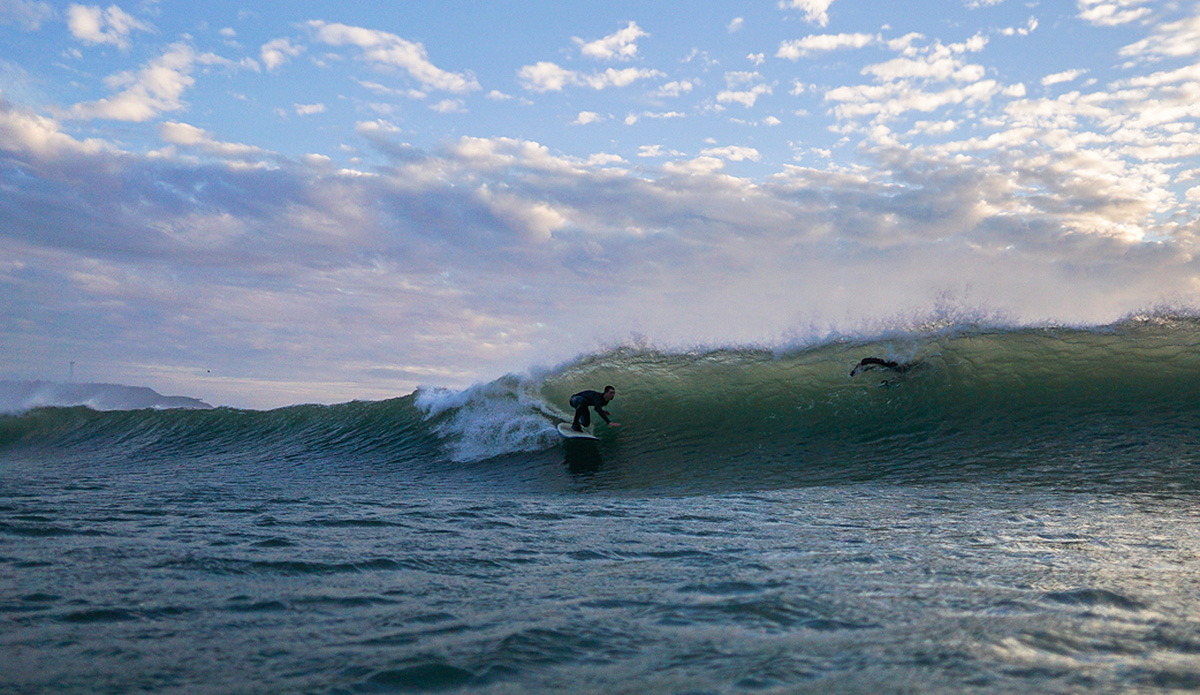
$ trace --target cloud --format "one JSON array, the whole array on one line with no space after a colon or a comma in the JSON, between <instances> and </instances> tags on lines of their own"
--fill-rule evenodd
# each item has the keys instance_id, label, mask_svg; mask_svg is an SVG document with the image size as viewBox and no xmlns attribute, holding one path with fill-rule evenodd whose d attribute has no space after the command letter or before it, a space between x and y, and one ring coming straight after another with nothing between
<instances>
[{"instance_id":1,"label":"cloud","mask_svg":"<svg viewBox=\"0 0 1200 695\"><path fill-rule=\"evenodd\" d=\"M581 55L600 60L630 60L636 56L638 48L636 43L637 39L650 35L644 31L635 22L630 21L626 27L608 36L588 43L577 37L573 40L580 46Z\"/></svg>"},{"instance_id":2,"label":"cloud","mask_svg":"<svg viewBox=\"0 0 1200 695\"><path fill-rule=\"evenodd\" d=\"M631 113L627 115L624 121L625 125L633 125L643 118L647 118L655 120L665 120L670 119L685 118L686 114L677 111L659 112L651 112L647 111L639 114Z\"/></svg>"},{"instance_id":3,"label":"cloud","mask_svg":"<svg viewBox=\"0 0 1200 695\"><path fill-rule=\"evenodd\" d=\"M259 147L237 143L222 142L214 138L211 133L200 128L181 122L165 122L159 126L160 138L170 144L193 148L218 157L243 160L259 158L269 153Z\"/></svg>"},{"instance_id":4,"label":"cloud","mask_svg":"<svg viewBox=\"0 0 1200 695\"><path fill-rule=\"evenodd\" d=\"M1151 62L1169 58L1190 57L1200 52L1200 16L1193 16L1155 27L1153 34L1147 38L1126 46L1120 50L1120 56Z\"/></svg>"},{"instance_id":5,"label":"cloud","mask_svg":"<svg viewBox=\"0 0 1200 695\"><path fill-rule=\"evenodd\" d=\"M190 46L182 43L171 44L162 55L148 63L136 72L119 73L108 78L105 83L112 89L119 91L112 97L74 105L68 112L71 117L81 119L104 119L137 122L146 121L164 112L177 111L184 107L181 95L196 82L191 75L198 57Z\"/></svg>"},{"instance_id":6,"label":"cloud","mask_svg":"<svg viewBox=\"0 0 1200 695\"><path fill-rule=\"evenodd\" d=\"M268 71L273 71L290 61L290 59L298 56L305 50L303 46L294 45L289 38L277 38L263 44L260 50L260 58Z\"/></svg>"},{"instance_id":7,"label":"cloud","mask_svg":"<svg viewBox=\"0 0 1200 695\"><path fill-rule=\"evenodd\" d=\"M779 4L782 9L796 9L804 12L807 20L820 26L827 26L829 19L827 11L832 4L833 0L781 0Z\"/></svg>"},{"instance_id":8,"label":"cloud","mask_svg":"<svg viewBox=\"0 0 1200 695\"><path fill-rule=\"evenodd\" d=\"M754 148L738 146L725 146L727 147L705 149L701 153L702 156L719 158L731 161L759 161L761 157L760 153Z\"/></svg>"},{"instance_id":9,"label":"cloud","mask_svg":"<svg viewBox=\"0 0 1200 695\"><path fill-rule=\"evenodd\" d=\"M995 80L983 80L963 87L953 87L934 92L921 90L901 83L834 88L824 95L827 101L838 102L833 111L841 118L853 119L861 116L874 115L883 120L894 118L909 111L930 112L946 106L967 103L979 103L988 101L1002 90Z\"/></svg>"},{"instance_id":10,"label":"cloud","mask_svg":"<svg viewBox=\"0 0 1200 695\"><path fill-rule=\"evenodd\" d=\"M1099 86L1079 78L1092 62L1042 78L1045 87L1077 81L1066 91L1004 82L1006 72L980 34L954 44L913 34L889 40L884 28L842 84L811 75L785 83L834 128L825 135L812 117L767 131L775 116L745 116L741 135L690 147L678 127L627 144L636 151L573 156L524 138L465 137L434 144L415 116L445 122L419 107L396 122L363 117L345 143L354 150L289 157L226 139L221 125L206 130L177 115L204 65L228 64L180 43L107 82L110 98L57 112L0 104L0 277L8 312L0 326L0 351L14 364L59 364L86 350L136 378L143 364L180 381L181 391L211 396L187 370L202 362L230 375L231 399L249 383L275 385L256 405L401 394L429 378L455 385L566 358L637 328L665 345L770 343L796 326L849 327L908 314L949 289L971 287L974 298L1019 320L1107 321L1168 295L1196 298L1200 137L1191 126L1200 116L1200 69L1190 58ZM559 123L683 117L700 126L726 103L753 106L776 86L769 60L762 71L729 71L715 88L686 73L644 83L625 108L584 93ZM526 90L603 89L647 79L654 71L571 70L546 62L527 76ZM1193 26L1182 20L1145 29L1152 42L1129 44L1125 60L1184 58ZM136 128L70 123L68 116L148 119L157 152L130 152L82 133L120 133L123 148ZM416 79L401 89L360 81L362 89L459 109L465 92L436 89ZM742 179L737 170L770 168L774 175ZM700 105L663 101L701 91ZM772 161L789 148L798 159L784 166Z\"/></svg>"},{"instance_id":11,"label":"cloud","mask_svg":"<svg viewBox=\"0 0 1200 695\"><path fill-rule=\"evenodd\" d=\"M479 187L477 194L492 214L523 240L536 243L548 242L556 231L561 229L568 223L568 217L547 202L526 200L519 196L494 192L488 185Z\"/></svg>"},{"instance_id":12,"label":"cloud","mask_svg":"<svg viewBox=\"0 0 1200 695\"><path fill-rule=\"evenodd\" d=\"M1150 171L1124 165L1074 143L1053 144L1057 124L1030 131L1049 113L1104 120L1109 115L1094 96L1014 104L1000 142L959 142L955 148L867 147L867 166L789 167L759 182L727 173L728 162L761 161L756 147L714 145L689 158L659 145L641 149L643 166L671 157L647 175L613 168L614 155L580 158L557 154L535 141L504 138L462 138L432 153L409 147L394 124L361 122L356 129L388 158L368 175L337 169L327 157L278 158L270 169L131 154L63 134L55 121L0 104L0 146L6 195L0 198L0 256L22 264L0 266L13 315L0 328L4 354L33 363L33 344L53 363L82 348L106 355L113 373L137 375L144 364L177 376L183 391L212 397L186 370L199 363L230 376L229 398L242 398L249 380L276 384L256 405L404 393L429 376L453 386L569 356L640 325L666 344L709 340L724 345L768 339L797 324L890 318L950 288L969 287L1018 318L1057 316L1107 318L1169 288L1187 288L1194 275L1186 231L1174 230L1160 180ZM164 141L209 155L252 155L196 126L172 121L159 127ZM922 128L947 135L949 127L932 118ZM1149 234L1165 240L1153 245L1133 241ZM62 321L38 320L52 310Z\"/></svg>"},{"instance_id":13,"label":"cloud","mask_svg":"<svg viewBox=\"0 0 1200 695\"><path fill-rule=\"evenodd\" d=\"M316 103L314 104L294 104L294 109L297 114L302 116L323 113L326 111L326 105L323 103Z\"/></svg>"},{"instance_id":14,"label":"cloud","mask_svg":"<svg viewBox=\"0 0 1200 695\"><path fill-rule=\"evenodd\" d=\"M1084 20L1095 25L1104 26L1116 26L1133 22L1146 17L1152 10L1143 6L1147 0L1078 0L1079 17Z\"/></svg>"},{"instance_id":15,"label":"cloud","mask_svg":"<svg viewBox=\"0 0 1200 695\"><path fill-rule=\"evenodd\" d=\"M1041 80L1042 86L1051 86L1057 84L1074 81L1079 77L1087 73L1087 69L1074 69L1048 75Z\"/></svg>"},{"instance_id":16,"label":"cloud","mask_svg":"<svg viewBox=\"0 0 1200 695\"><path fill-rule=\"evenodd\" d=\"M902 56L884 62L865 66L861 74L875 78L875 84L840 86L827 91L823 99L834 104L833 111L840 119L851 120L872 115L877 126L911 111L932 112L953 105L986 103L996 96L1008 92L997 81L985 79L986 71L983 66L966 62L965 55L980 52L987 44L987 38L976 35L964 42L948 44L937 41L925 47L915 46L920 35L909 35L900 40L889 42L889 47L900 52ZM888 131L876 129L881 134Z\"/></svg>"},{"instance_id":17,"label":"cloud","mask_svg":"<svg viewBox=\"0 0 1200 695\"><path fill-rule=\"evenodd\" d=\"M1037 29L1039 22L1035 17L1030 17L1024 27L1006 27L998 32L1004 36L1027 36Z\"/></svg>"},{"instance_id":18,"label":"cloud","mask_svg":"<svg viewBox=\"0 0 1200 695\"><path fill-rule=\"evenodd\" d=\"M731 34L739 31L744 28L745 22L744 17L735 17L727 26L727 32Z\"/></svg>"},{"instance_id":19,"label":"cloud","mask_svg":"<svg viewBox=\"0 0 1200 695\"><path fill-rule=\"evenodd\" d=\"M526 90L539 92L560 91L569 84L579 84L578 73L563 68L552 62L543 61L535 64L522 67L518 72L518 79Z\"/></svg>"},{"instance_id":20,"label":"cloud","mask_svg":"<svg viewBox=\"0 0 1200 695\"><path fill-rule=\"evenodd\" d=\"M661 77L662 73L656 70L641 68L627 68L619 70L610 67L602 72L587 74L565 69L552 62L544 61L522 67L517 74L518 80L526 90L540 92L561 91L567 86L586 86L598 91L610 87L625 87L638 80Z\"/></svg>"},{"instance_id":21,"label":"cloud","mask_svg":"<svg viewBox=\"0 0 1200 695\"><path fill-rule=\"evenodd\" d=\"M152 31L151 27L125 12L114 4L105 9L95 6L72 4L67 8L67 21L69 30L74 37L86 43L114 45L123 50L129 48L129 37L133 31Z\"/></svg>"},{"instance_id":22,"label":"cloud","mask_svg":"<svg viewBox=\"0 0 1200 695\"><path fill-rule=\"evenodd\" d=\"M718 93L717 97L717 101L721 103L738 103L747 108L753 107L759 96L772 94L772 86L764 84L758 84L747 90L725 90Z\"/></svg>"},{"instance_id":23,"label":"cloud","mask_svg":"<svg viewBox=\"0 0 1200 695\"><path fill-rule=\"evenodd\" d=\"M431 110L436 112L445 114L454 113L466 113L465 103L460 99L444 99L430 106Z\"/></svg>"},{"instance_id":24,"label":"cloud","mask_svg":"<svg viewBox=\"0 0 1200 695\"><path fill-rule=\"evenodd\" d=\"M95 155L115 149L97 138L81 141L63 132L58 122L30 111L17 108L0 98L0 151L4 151L26 158L31 162L41 165L67 160L81 156Z\"/></svg>"},{"instance_id":25,"label":"cloud","mask_svg":"<svg viewBox=\"0 0 1200 695\"><path fill-rule=\"evenodd\" d=\"M43 22L55 16L56 12L50 5L44 2L33 0L0 0L0 25L14 25L25 31L36 31L40 29Z\"/></svg>"},{"instance_id":26,"label":"cloud","mask_svg":"<svg viewBox=\"0 0 1200 695\"><path fill-rule=\"evenodd\" d=\"M782 42L775 56L795 61L803 57L810 57L817 54L831 51L850 48L854 49L866 47L880 39L875 35L860 33L849 34L845 33L833 35L811 35L798 40Z\"/></svg>"},{"instance_id":27,"label":"cloud","mask_svg":"<svg viewBox=\"0 0 1200 695\"><path fill-rule=\"evenodd\" d=\"M684 153L673 150L664 150L663 145L644 145L639 148L638 157L643 158L654 158L670 156L675 157L682 156Z\"/></svg>"},{"instance_id":28,"label":"cloud","mask_svg":"<svg viewBox=\"0 0 1200 695\"><path fill-rule=\"evenodd\" d=\"M317 40L332 46L352 45L360 48L364 59L379 66L400 68L425 88L456 93L461 93L479 90L481 86L471 72L456 73L443 70L430 62L426 49L422 44L409 41L391 33L336 23L314 20L307 23Z\"/></svg>"},{"instance_id":29,"label":"cloud","mask_svg":"<svg viewBox=\"0 0 1200 695\"><path fill-rule=\"evenodd\" d=\"M695 83L689 80L679 80L670 82L663 85L654 93L654 96L675 98L690 92L694 89Z\"/></svg>"},{"instance_id":30,"label":"cloud","mask_svg":"<svg viewBox=\"0 0 1200 695\"><path fill-rule=\"evenodd\" d=\"M717 98L718 103L738 103L747 108L751 108L760 96L773 94L773 87L761 81L763 79L762 75L756 72L747 72L735 71L725 73L727 89L718 93Z\"/></svg>"}]
</instances>

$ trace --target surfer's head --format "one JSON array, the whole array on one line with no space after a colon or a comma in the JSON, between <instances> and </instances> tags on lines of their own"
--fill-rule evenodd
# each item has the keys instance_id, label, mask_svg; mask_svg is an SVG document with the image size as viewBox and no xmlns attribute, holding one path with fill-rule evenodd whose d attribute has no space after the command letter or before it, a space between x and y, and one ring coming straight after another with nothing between
<instances>
[{"instance_id":1,"label":"surfer's head","mask_svg":"<svg viewBox=\"0 0 1200 695\"><path fill-rule=\"evenodd\" d=\"M603 397L605 402L609 402L615 398L615 387L609 385L604 386Z\"/></svg>"}]
</instances>

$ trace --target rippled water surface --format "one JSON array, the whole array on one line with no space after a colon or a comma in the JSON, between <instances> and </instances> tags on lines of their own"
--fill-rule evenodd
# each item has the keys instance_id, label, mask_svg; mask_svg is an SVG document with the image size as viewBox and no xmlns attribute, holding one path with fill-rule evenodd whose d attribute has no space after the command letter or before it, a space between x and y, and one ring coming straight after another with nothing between
<instances>
[{"instance_id":1,"label":"rippled water surface","mask_svg":"<svg viewBox=\"0 0 1200 695\"><path fill-rule=\"evenodd\" d=\"M0 680L6 692L406 692L410 691L640 693L812 692L1119 692L1200 688L1200 514L1189 497L1095 494L960 484L907 487L870 484L722 495L645 497L578 490L540 494L423 495L421 489L330 485L176 484L169 475L128 475L75 483L35 475L0 479Z\"/></svg>"}]
</instances>

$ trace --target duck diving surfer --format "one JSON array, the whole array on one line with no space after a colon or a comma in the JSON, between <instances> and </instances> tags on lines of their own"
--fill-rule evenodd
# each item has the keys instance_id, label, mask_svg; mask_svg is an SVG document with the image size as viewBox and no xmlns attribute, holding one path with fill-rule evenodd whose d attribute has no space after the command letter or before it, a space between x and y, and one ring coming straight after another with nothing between
<instances>
[{"instance_id":1,"label":"duck diving surfer","mask_svg":"<svg viewBox=\"0 0 1200 695\"><path fill-rule=\"evenodd\" d=\"M851 377L855 376L857 373L879 368L888 370L897 374L904 374L919 364L921 362L903 363L876 357L865 357L858 364L854 366L850 372Z\"/></svg>"}]
</instances>

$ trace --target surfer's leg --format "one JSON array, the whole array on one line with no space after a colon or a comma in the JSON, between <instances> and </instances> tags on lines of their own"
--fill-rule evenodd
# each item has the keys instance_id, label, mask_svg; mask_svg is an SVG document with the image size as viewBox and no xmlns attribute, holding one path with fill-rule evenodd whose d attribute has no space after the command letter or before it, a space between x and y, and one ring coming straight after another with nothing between
<instances>
[{"instance_id":1,"label":"surfer's leg","mask_svg":"<svg viewBox=\"0 0 1200 695\"><path fill-rule=\"evenodd\" d=\"M580 432L580 412L582 411L584 415L587 415L587 406L582 406L583 400L578 397L572 397L571 402L571 407L575 409L575 419L571 424L571 429Z\"/></svg>"},{"instance_id":2,"label":"surfer's leg","mask_svg":"<svg viewBox=\"0 0 1200 695\"><path fill-rule=\"evenodd\" d=\"M572 425L572 429L576 431L582 431L582 427L587 427L590 423L590 419L589 406L580 398L571 398L570 405L575 408L575 412Z\"/></svg>"},{"instance_id":3,"label":"surfer's leg","mask_svg":"<svg viewBox=\"0 0 1200 695\"><path fill-rule=\"evenodd\" d=\"M590 413L588 405L584 405L576 409L573 425L573 429L580 432L583 428L587 428L590 424Z\"/></svg>"}]
</instances>

